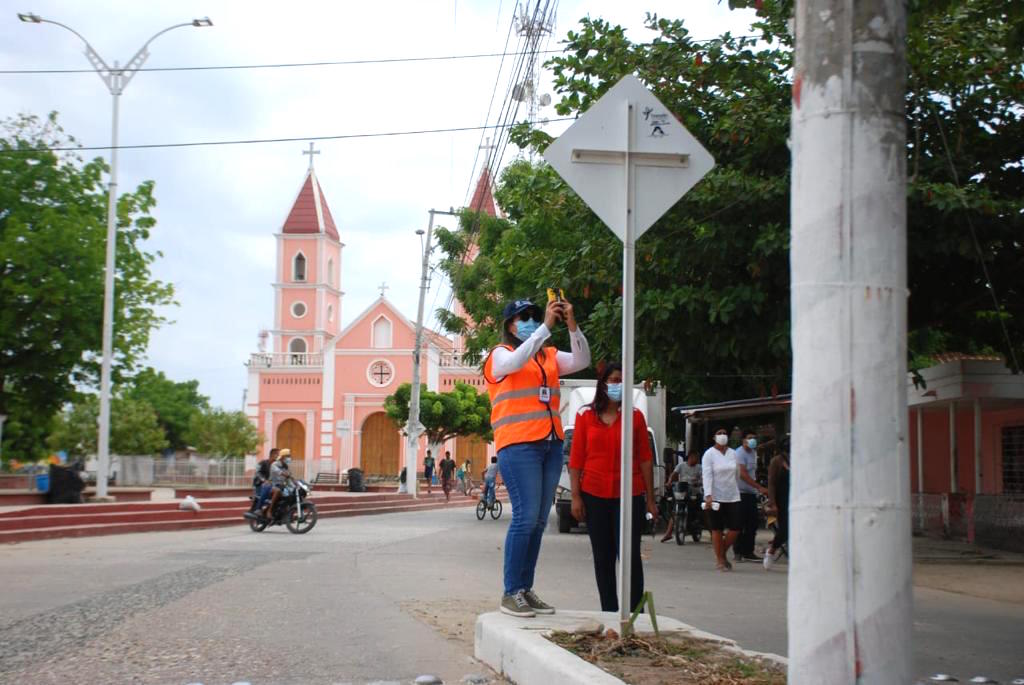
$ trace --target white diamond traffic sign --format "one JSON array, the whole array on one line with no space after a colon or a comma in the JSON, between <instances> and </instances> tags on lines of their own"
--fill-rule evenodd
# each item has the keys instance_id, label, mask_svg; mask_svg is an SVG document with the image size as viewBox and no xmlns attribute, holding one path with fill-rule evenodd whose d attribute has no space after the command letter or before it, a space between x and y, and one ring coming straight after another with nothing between
<instances>
[{"instance_id":1,"label":"white diamond traffic sign","mask_svg":"<svg viewBox=\"0 0 1024 685\"><path fill-rule=\"evenodd\" d=\"M632 206L635 216L634 239L639 237L714 166L714 159L662 103L633 74L623 78L586 111L576 122L546 149L543 156L605 224L624 241L626 232L627 175L631 176Z\"/></svg>"},{"instance_id":2,"label":"white diamond traffic sign","mask_svg":"<svg viewBox=\"0 0 1024 685\"><path fill-rule=\"evenodd\" d=\"M623 77L545 151L544 157L595 213L623 241L622 336L622 384L627 390L622 395L621 409L620 478L620 501L629 501L633 494L633 393L627 389L634 388L635 262L635 241L715 165L713 158L634 75ZM619 513L619 559L624 560L632 555L632 507L622 506ZM620 563L618 584L619 598L625 598L631 594L631 563ZM632 628L629 603L623 600L620 604L620 634L628 635Z\"/></svg>"}]
</instances>

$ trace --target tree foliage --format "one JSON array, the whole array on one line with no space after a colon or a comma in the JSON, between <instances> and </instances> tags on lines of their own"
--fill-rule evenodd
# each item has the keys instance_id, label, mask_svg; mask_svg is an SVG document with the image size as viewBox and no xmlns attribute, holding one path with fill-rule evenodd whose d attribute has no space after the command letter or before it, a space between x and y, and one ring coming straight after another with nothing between
<instances>
[{"instance_id":1,"label":"tree foliage","mask_svg":"<svg viewBox=\"0 0 1024 685\"><path fill-rule=\"evenodd\" d=\"M206 410L192 414L187 435L189 444L197 449L201 454L223 457L240 457L256 452L263 438L261 433L241 411L227 411L219 409Z\"/></svg>"},{"instance_id":2,"label":"tree foliage","mask_svg":"<svg viewBox=\"0 0 1024 685\"><path fill-rule=\"evenodd\" d=\"M791 106L792 42L787 30L792 2L735 0L730 4L759 6L756 28L767 41L726 34L711 41L694 42L683 21L647 16L654 38L644 43L630 43L622 28L588 17L568 37L565 53L550 60L562 115L579 115L625 74L636 73L716 158L716 168L667 213L637 244L636 353L638 378L663 380L678 401L702 401L788 390L790 373L789 222L790 153L787 147ZM999 0L970 0L963 3L912 3L909 25L908 134L911 346L918 364L940 351L1024 351L1024 298L1020 297L1024 225L1021 45L1022 13L1005 9ZM545 287L563 286L586 330L596 360L618 358L621 338L621 244L547 165L517 161L504 170L496 198L508 218L499 220L464 212L458 229L438 231L445 258L442 265L476 327L466 333L469 352L478 356L496 341L501 305L512 297L541 297ZM543 149L551 138L523 125L513 135L517 144ZM985 264L1001 301L998 315L980 263ZM452 332L467 327L454 313L440 313ZM473 264L463 264L470 243L480 250Z\"/></svg>"},{"instance_id":3,"label":"tree foliage","mask_svg":"<svg viewBox=\"0 0 1024 685\"><path fill-rule=\"evenodd\" d=\"M11 416L4 432L5 453L33 459L41 454L52 416L74 395L76 385L96 383L101 345L107 194L102 177L108 166L100 158L85 162L77 156L47 150L76 144L59 126L55 114L45 119L24 115L0 123L0 412ZM148 181L118 198L117 264L115 310L115 380L129 373L147 346L151 332L163 321L155 309L172 301L172 287L153 278L149 269L157 256L142 247L156 222L150 213L155 204L152 181Z\"/></svg>"},{"instance_id":4,"label":"tree foliage","mask_svg":"<svg viewBox=\"0 0 1024 685\"><path fill-rule=\"evenodd\" d=\"M453 390L448 392L432 392L422 385L420 396L420 421L425 427L425 434L430 444L439 444L459 436L475 436L489 442L493 436L490 424L490 402L486 394L480 393L471 385L457 382ZM397 388L395 393L385 398L385 409L388 416L397 424L403 428L408 421L411 390L411 383L404 383Z\"/></svg>"},{"instance_id":5,"label":"tree foliage","mask_svg":"<svg viewBox=\"0 0 1024 685\"><path fill-rule=\"evenodd\" d=\"M171 449L183 449L188 442L187 437L193 417L209 409L209 399L198 391L199 382L195 380L180 382L171 381L165 374L147 366L137 373L131 380L125 393L127 397L145 401L155 410L159 423L164 430Z\"/></svg>"},{"instance_id":6,"label":"tree foliage","mask_svg":"<svg viewBox=\"0 0 1024 685\"><path fill-rule=\"evenodd\" d=\"M122 397L114 397L111 404L110 448L112 453L123 455L153 455L169 446L164 431L158 422L155 410L145 401ZM99 406L98 395L89 394L81 396L55 417L47 443L52 450L63 450L72 458L92 456L97 452Z\"/></svg>"}]
</instances>

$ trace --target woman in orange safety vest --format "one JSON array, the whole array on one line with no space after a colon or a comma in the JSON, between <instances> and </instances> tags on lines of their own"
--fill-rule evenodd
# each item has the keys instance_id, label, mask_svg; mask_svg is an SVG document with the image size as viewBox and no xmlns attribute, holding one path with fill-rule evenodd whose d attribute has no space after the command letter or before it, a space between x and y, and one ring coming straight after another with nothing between
<instances>
[{"instance_id":1,"label":"woman in orange safety vest","mask_svg":"<svg viewBox=\"0 0 1024 685\"><path fill-rule=\"evenodd\" d=\"M563 431L559 414L560 390L558 377L587 368L590 362L589 345L575 321L572 305L564 300L551 301L544 312L529 300L517 300L506 304L503 313L503 343L493 348L484 363L484 373L492 407L491 420L500 473L508 491L513 511L513 518L507 533L504 551L504 590L500 606L501 612L520 617L554 613L554 608L539 599L533 590L535 570L543 534L563 465L562 450ZM569 330L571 352L558 351L552 346L544 346L558 321L565 321Z\"/></svg>"}]
</instances>

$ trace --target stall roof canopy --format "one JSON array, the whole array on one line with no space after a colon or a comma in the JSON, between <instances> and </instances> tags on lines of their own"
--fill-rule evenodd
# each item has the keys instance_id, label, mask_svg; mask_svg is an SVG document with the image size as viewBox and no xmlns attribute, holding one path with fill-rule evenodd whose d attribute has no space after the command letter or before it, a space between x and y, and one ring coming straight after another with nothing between
<instances>
[{"instance_id":1,"label":"stall roof canopy","mask_svg":"<svg viewBox=\"0 0 1024 685\"><path fill-rule=\"evenodd\" d=\"M671 411L680 413L691 420L699 420L722 419L747 416L784 411L788 411L792 401L790 394L781 394L774 397L733 400L717 403L673 407Z\"/></svg>"}]
</instances>

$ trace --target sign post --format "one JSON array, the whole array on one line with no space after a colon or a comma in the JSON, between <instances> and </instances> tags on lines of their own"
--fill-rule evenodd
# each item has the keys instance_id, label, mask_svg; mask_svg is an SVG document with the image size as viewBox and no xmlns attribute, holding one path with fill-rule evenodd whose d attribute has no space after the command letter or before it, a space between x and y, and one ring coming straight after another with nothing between
<instances>
[{"instance_id":1,"label":"sign post","mask_svg":"<svg viewBox=\"0 0 1024 685\"><path fill-rule=\"evenodd\" d=\"M714 159L657 98L635 76L629 75L619 81L545 151L544 157L595 213L623 242L622 323L622 372L623 378L621 464L619 566L619 596L620 634L626 635L631 631L630 606L632 532L634 361L635 243L644 233L714 166Z\"/></svg>"}]
</instances>

